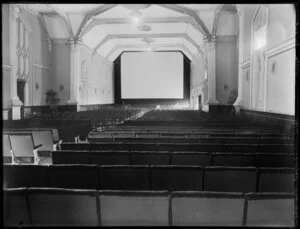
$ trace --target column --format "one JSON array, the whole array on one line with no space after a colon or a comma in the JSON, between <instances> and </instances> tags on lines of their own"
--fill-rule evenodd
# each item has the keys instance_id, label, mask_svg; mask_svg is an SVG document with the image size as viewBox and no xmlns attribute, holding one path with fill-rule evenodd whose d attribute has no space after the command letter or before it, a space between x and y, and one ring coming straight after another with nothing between
<instances>
[{"instance_id":1,"label":"column","mask_svg":"<svg viewBox=\"0 0 300 229\"><path fill-rule=\"evenodd\" d=\"M208 76L208 99L207 103L210 105L214 105L219 104L219 103L216 98L216 41L215 37L212 37L210 41L207 44L207 52L208 58L207 56L208 64L208 72L207 70Z\"/></svg>"},{"instance_id":2,"label":"column","mask_svg":"<svg viewBox=\"0 0 300 229\"><path fill-rule=\"evenodd\" d=\"M79 101L79 89L80 71L80 67L79 52L81 44L81 41L78 41L70 40L70 98L67 103L70 105L76 105L78 109Z\"/></svg>"},{"instance_id":3,"label":"column","mask_svg":"<svg viewBox=\"0 0 300 229\"><path fill-rule=\"evenodd\" d=\"M17 51L18 39L18 20L21 14L21 10L18 6L14 4L10 4L9 7L9 25L10 47L10 63L12 67L10 73L10 99L8 102L8 106L11 110L11 115L13 120L21 119L21 107L23 104L20 100L17 94L17 81L18 75L17 77L18 65Z\"/></svg>"},{"instance_id":4,"label":"column","mask_svg":"<svg viewBox=\"0 0 300 229\"><path fill-rule=\"evenodd\" d=\"M239 42L238 40L239 46L239 63L238 82L238 97L233 105L235 106L237 111L243 106L243 71L241 67L241 65L243 61L243 25L244 21L243 18L243 14L241 10L241 5L237 6L237 10L239 17Z\"/></svg>"}]
</instances>

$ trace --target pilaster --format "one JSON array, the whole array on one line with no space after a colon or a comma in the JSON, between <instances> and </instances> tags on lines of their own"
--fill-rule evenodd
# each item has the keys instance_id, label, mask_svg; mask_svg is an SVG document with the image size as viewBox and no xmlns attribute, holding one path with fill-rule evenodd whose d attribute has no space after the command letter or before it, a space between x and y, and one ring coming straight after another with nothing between
<instances>
[{"instance_id":1,"label":"pilaster","mask_svg":"<svg viewBox=\"0 0 300 229\"><path fill-rule=\"evenodd\" d=\"M208 43L207 41L208 59L208 99L207 103L210 105L214 105L219 104L219 103L216 98L216 37L214 36L213 35Z\"/></svg>"},{"instance_id":2,"label":"pilaster","mask_svg":"<svg viewBox=\"0 0 300 229\"><path fill-rule=\"evenodd\" d=\"M237 5L237 10L239 18L239 59L238 81L238 96L234 104L233 104L236 108L236 110L239 110L243 105L243 72L241 64L243 61L243 35L244 33L243 28L244 20L243 15L244 17L243 9L241 5Z\"/></svg>"},{"instance_id":3,"label":"pilaster","mask_svg":"<svg viewBox=\"0 0 300 229\"><path fill-rule=\"evenodd\" d=\"M80 47L82 44L83 43L79 40L75 40L71 39L70 41L69 39L70 49L70 98L67 103L67 104L71 105L75 105L78 106L79 104L79 89L80 69L80 64L79 53Z\"/></svg>"},{"instance_id":4,"label":"pilaster","mask_svg":"<svg viewBox=\"0 0 300 229\"><path fill-rule=\"evenodd\" d=\"M10 31L9 29L10 45L10 62L11 66L10 77L10 98L8 102L8 106L11 110L12 118L13 120L17 119L21 119L21 113L20 109L23 104L20 100L17 94L17 75L18 61L17 54L18 38L18 24L17 22L22 13L22 9L15 4L10 4L9 7L9 25Z\"/></svg>"}]
</instances>

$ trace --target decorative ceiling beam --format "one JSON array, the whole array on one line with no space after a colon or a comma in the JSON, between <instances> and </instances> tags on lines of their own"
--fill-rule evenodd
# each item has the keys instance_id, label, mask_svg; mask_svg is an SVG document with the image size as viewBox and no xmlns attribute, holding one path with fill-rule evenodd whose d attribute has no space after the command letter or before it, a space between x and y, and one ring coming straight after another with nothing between
<instances>
[{"instance_id":1,"label":"decorative ceiling beam","mask_svg":"<svg viewBox=\"0 0 300 229\"><path fill-rule=\"evenodd\" d=\"M155 45L151 46L155 49L164 48L175 48L182 51L191 61L195 58L195 55L183 44L169 44L165 45L161 44L159 45ZM116 45L106 56L107 60L111 56L117 51L121 49L133 49L142 50L147 49L147 45Z\"/></svg>"},{"instance_id":2,"label":"decorative ceiling beam","mask_svg":"<svg viewBox=\"0 0 300 229\"><path fill-rule=\"evenodd\" d=\"M43 17L39 12L34 9L35 8L30 7L30 4L21 4L21 7L25 8L24 9L38 17L38 19L41 25L45 31L48 38L48 39L52 39L50 37L50 35L45 22Z\"/></svg>"},{"instance_id":3,"label":"decorative ceiling beam","mask_svg":"<svg viewBox=\"0 0 300 229\"><path fill-rule=\"evenodd\" d=\"M116 4L105 4L87 13L84 18L79 27L75 37L75 40L80 39L81 35L81 33L83 29L87 24L90 19L95 16L113 8L114 7L118 5Z\"/></svg>"},{"instance_id":4,"label":"decorative ceiling beam","mask_svg":"<svg viewBox=\"0 0 300 229\"><path fill-rule=\"evenodd\" d=\"M217 26L219 15L224 5L225 4L219 4L215 11L213 24L212 35L216 35Z\"/></svg>"},{"instance_id":5,"label":"decorative ceiling beam","mask_svg":"<svg viewBox=\"0 0 300 229\"><path fill-rule=\"evenodd\" d=\"M202 34L202 30L200 26L192 18L188 16L183 16L185 17L155 17L143 18L143 23L187 23L192 25L193 26ZM131 19L127 18L109 18L107 19L93 18L86 26L83 30L81 34L81 36L83 36L91 30L94 26L99 25L107 24L111 25L118 24L132 24L132 23Z\"/></svg>"},{"instance_id":6,"label":"decorative ceiling beam","mask_svg":"<svg viewBox=\"0 0 300 229\"><path fill-rule=\"evenodd\" d=\"M142 34L112 34L108 35L99 43L97 45L94 49L94 52L97 52L98 49L108 41L112 39L122 39L143 38L183 38L192 44L198 51L199 52L201 52L200 46L192 39L186 34L184 33L167 33L153 34L146 33Z\"/></svg>"},{"instance_id":7,"label":"decorative ceiling beam","mask_svg":"<svg viewBox=\"0 0 300 229\"><path fill-rule=\"evenodd\" d=\"M70 38L74 39L74 34L72 29L71 22L67 14L61 11L56 7L51 4L47 4L47 7L56 13L65 21L70 37Z\"/></svg>"},{"instance_id":8,"label":"decorative ceiling beam","mask_svg":"<svg viewBox=\"0 0 300 229\"><path fill-rule=\"evenodd\" d=\"M173 4L159 4L157 5L180 13L182 13L188 15L194 19L195 20L197 24L199 24L201 28L201 33L202 31L203 35L211 35L209 31L206 26L196 12L188 8L181 6L180 6Z\"/></svg>"}]
</instances>

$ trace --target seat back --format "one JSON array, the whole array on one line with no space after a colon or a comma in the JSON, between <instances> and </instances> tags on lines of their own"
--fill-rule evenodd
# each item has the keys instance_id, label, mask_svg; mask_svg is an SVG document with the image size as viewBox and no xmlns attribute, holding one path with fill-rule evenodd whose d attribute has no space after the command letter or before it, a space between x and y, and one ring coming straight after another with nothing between
<instances>
[{"instance_id":1,"label":"seat back","mask_svg":"<svg viewBox=\"0 0 300 229\"><path fill-rule=\"evenodd\" d=\"M59 135L59 133L57 129L52 129L52 133L53 139L54 142L58 142L60 140Z\"/></svg>"},{"instance_id":2,"label":"seat back","mask_svg":"<svg viewBox=\"0 0 300 229\"><path fill-rule=\"evenodd\" d=\"M166 151L132 151L131 154L131 164L134 165L169 165L169 162L170 158L169 153Z\"/></svg>"},{"instance_id":3,"label":"seat back","mask_svg":"<svg viewBox=\"0 0 300 229\"><path fill-rule=\"evenodd\" d=\"M210 164L211 156L209 153L201 152L172 152L171 157L171 164L174 165L190 165L205 166L209 166Z\"/></svg>"},{"instance_id":4,"label":"seat back","mask_svg":"<svg viewBox=\"0 0 300 229\"><path fill-rule=\"evenodd\" d=\"M7 227L31 226L30 221L28 207L26 200L26 188L17 188L15 189L5 189L3 190L4 198L4 226Z\"/></svg>"},{"instance_id":5,"label":"seat back","mask_svg":"<svg viewBox=\"0 0 300 229\"><path fill-rule=\"evenodd\" d=\"M259 171L259 175L258 192L286 192L293 193L295 192L295 188L294 184L295 180L295 170L291 168L260 168Z\"/></svg>"},{"instance_id":6,"label":"seat back","mask_svg":"<svg viewBox=\"0 0 300 229\"><path fill-rule=\"evenodd\" d=\"M173 192L172 195L171 205L172 207L172 226L242 226L243 219L244 203L244 198L242 193L221 193L193 192L187 191L185 192Z\"/></svg>"},{"instance_id":7,"label":"seat back","mask_svg":"<svg viewBox=\"0 0 300 229\"><path fill-rule=\"evenodd\" d=\"M97 166L95 165L50 165L49 168L49 187L58 188L62 188L85 189L98 189L98 181L97 177L98 175Z\"/></svg>"},{"instance_id":8,"label":"seat back","mask_svg":"<svg viewBox=\"0 0 300 229\"><path fill-rule=\"evenodd\" d=\"M255 165L255 166L260 167L291 167L291 168L295 166L295 157L293 154L279 153L272 154L268 153L257 153L254 155Z\"/></svg>"},{"instance_id":9,"label":"seat back","mask_svg":"<svg viewBox=\"0 0 300 229\"><path fill-rule=\"evenodd\" d=\"M228 152L237 152L241 153L244 152L253 153L257 152L259 148L259 144L227 144L225 147L225 151Z\"/></svg>"},{"instance_id":10,"label":"seat back","mask_svg":"<svg viewBox=\"0 0 300 229\"><path fill-rule=\"evenodd\" d=\"M39 150L46 151L53 151L53 143L54 145L53 138L52 129L47 129L49 130L44 129L42 130L33 130L32 133L34 144L34 145L38 145L42 144L42 145L39 149Z\"/></svg>"},{"instance_id":11,"label":"seat back","mask_svg":"<svg viewBox=\"0 0 300 229\"><path fill-rule=\"evenodd\" d=\"M28 198L30 206L31 211L32 223L33 226L99 226L98 220L97 207L97 196L95 190L66 190L62 189L40 188L30 188L28 191Z\"/></svg>"},{"instance_id":12,"label":"seat back","mask_svg":"<svg viewBox=\"0 0 300 229\"><path fill-rule=\"evenodd\" d=\"M89 162L90 164L105 165L130 165L130 152L128 151L95 151L93 152L89 152Z\"/></svg>"},{"instance_id":13,"label":"seat back","mask_svg":"<svg viewBox=\"0 0 300 229\"><path fill-rule=\"evenodd\" d=\"M99 172L98 176L99 180L99 189L102 190L150 190L149 170L149 166L138 166L114 165L116 166L111 165L111 166L98 166Z\"/></svg>"},{"instance_id":14,"label":"seat back","mask_svg":"<svg viewBox=\"0 0 300 229\"><path fill-rule=\"evenodd\" d=\"M294 149L295 144L261 144L259 148L258 152L265 153L289 153L294 154L295 152L295 147Z\"/></svg>"},{"instance_id":15,"label":"seat back","mask_svg":"<svg viewBox=\"0 0 300 229\"><path fill-rule=\"evenodd\" d=\"M10 136L10 140L13 154L15 158L18 162L27 163L33 163L34 161L35 156L33 151L34 149L34 144L32 136L32 134L28 132L21 132L19 133L11 133Z\"/></svg>"},{"instance_id":16,"label":"seat back","mask_svg":"<svg viewBox=\"0 0 300 229\"><path fill-rule=\"evenodd\" d=\"M262 194L256 193L246 194L247 202L247 207L246 226L274 227L293 227L295 218L295 202L293 194L275 193L268 193Z\"/></svg>"},{"instance_id":17,"label":"seat back","mask_svg":"<svg viewBox=\"0 0 300 229\"><path fill-rule=\"evenodd\" d=\"M20 165L14 165L8 164L10 165L3 165L4 188L8 188L29 187L47 187L48 185L48 166L46 165L32 165L28 164Z\"/></svg>"},{"instance_id":18,"label":"seat back","mask_svg":"<svg viewBox=\"0 0 300 229\"><path fill-rule=\"evenodd\" d=\"M256 188L256 179L257 173L255 167L217 167L206 167L204 173L204 191L227 192L255 192Z\"/></svg>"},{"instance_id":19,"label":"seat back","mask_svg":"<svg viewBox=\"0 0 300 229\"><path fill-rule=\"evenodd\" d=\"M250 153L213 153L212 156L212 160L211 165L214 166L254 166L253 157L254 156Z\"/></svg>"},{"instance_id":20,"label":"seat back","mask_svg":"<svg viewBox=\"0 0 300 229\"><path fill-rule=\"evenodd\" d=\"M6 163L11 163L12 161L12 156L11 149L12 151L11 146L9 136L8 134L4 134L2 135L3 141L3 162Z\"/></svg>"},{"instance_id":21,"label":"seat back","mask_svg":"<svg viewBox=\"0 0 300 229\"><path fill-rule=\"evenodd\" d=\"M52 163L55 164L90 164L89 161L89 156L90 152L88 150L84 151L86 150L58 150L56 151L52 151Z\"/></svg>"},{"instance_id":22,"label":"seat back","mask_svg":"<svg viewBox=\"0 0 300 229\"><path fill-rule=\"evenodd\" d=\"M168 192L155 192L147 191L132 192L128 191L124 192L103 191L99 193L100 197L101 221L102 226L169 226L169 201Z\"/></svg>"},{"instance_id":23,"label":"seat back","mask_svg":"<svg viewBox=\"0 0 300 229\"><path fill-rule=\"evenodd\" d=\"M151 166L151 189L154 190L198 190L200 191L203 190L203 168L199 166L179 166L172 165L168 166Z\"/></svg>"}]
</instances>

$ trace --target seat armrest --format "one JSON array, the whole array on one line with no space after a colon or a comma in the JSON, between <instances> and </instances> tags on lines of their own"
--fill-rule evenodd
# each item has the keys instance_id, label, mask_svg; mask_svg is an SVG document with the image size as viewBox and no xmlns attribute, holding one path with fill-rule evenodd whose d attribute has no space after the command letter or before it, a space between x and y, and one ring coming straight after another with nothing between
<instances>
[{"instance_id":1,"label":"seat armrest","mask_svg":"<svg viewBox=\"0 0 300 229\"><path fill-rule=\"evenodd\" d=\"M43 145L41 144L34 146L34 150L35 150L41 147Z\"/></svg>"},{"instance_id":2,"label":"seat armrest","mask_svg":"<svg viewBox=\"0 0 300 229\"><path fill-rule=\"evenodd\" d=\"M33 150L34 156L34 164L38 165L40 160L40 159L38 155L38 149L37 148Z\"/></svg>"}]
</instances>

